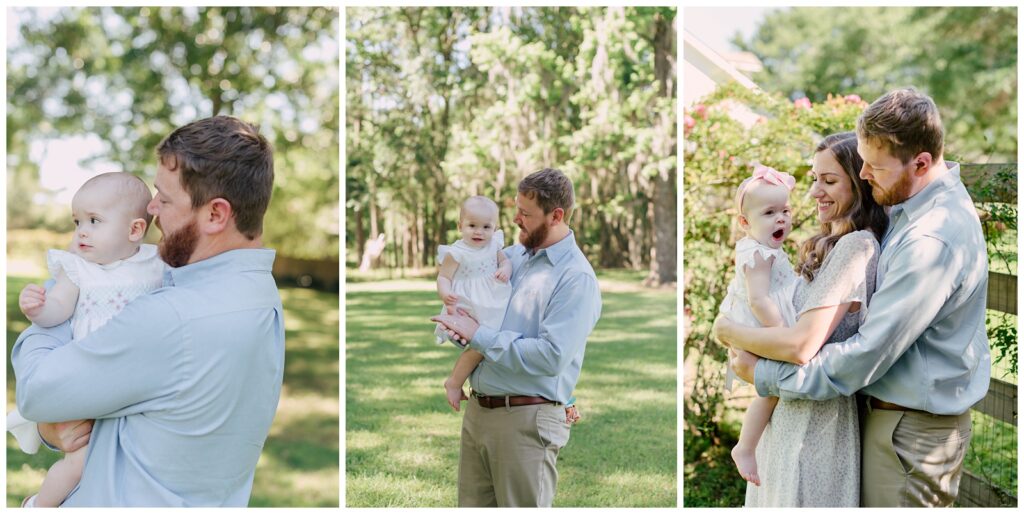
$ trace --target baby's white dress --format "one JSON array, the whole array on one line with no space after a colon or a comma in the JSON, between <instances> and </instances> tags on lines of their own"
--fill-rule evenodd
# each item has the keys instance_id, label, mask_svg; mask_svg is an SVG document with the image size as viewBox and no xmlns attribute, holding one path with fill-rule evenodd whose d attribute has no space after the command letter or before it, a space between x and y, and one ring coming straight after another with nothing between
<instances>
[{"instance_id":1,"label":"baby's white dress","mask_svg":"<svg viewBox=\"0 0 1024 514\"><path fill-rule=\"evenodd\" d=\"M777 307L785 326L793 326L796 321L796 314L793 302L793 296L798 279L786 254L782 249L774 249L762 244L751 238L745 237L737 242L735 249L735 274L728 286L727 294L720 307L720 313L726 315L731 320L746 326L758 327L762 326L750 308L748 291L746 289L746 267L753 266L755 254L761 254L764 259L775 256L771 271L770 280L769 297ZM735 377L730 367L727 367L726 389L731 390L732 382Z\"/></svg>"},{"instance_id":2,"label":"baby's white dress","mask_svg":"<svg viewBox=\"0 0 1024 514\"><path fill-rule=\"evenodd\" d=\"M117 314L133 299L143 294L162 287L166 264L159 258L156 246L151 244L142 244L136 254L126 259L103 265L90 262L75 254L62 250L48 250L47 255L47 266L51 276L56 277L60 269L80 289L75 309L70 319L73 337L73 341L80 339L103 325ZM31 454L36 452L40 443L35 422L24 419L15 408L7 415L7 427L14 435L23 451Z\"/></svg>"},{"instance_id":3,"label":"baby's white dress","mask_svg":"<svg viewBox=\"0 0 1024 514\"><path fill-rule=\"evenodd\" d=\"M457 308L462 308L469 312L481 325L496 329L500 329L511 294L512 289L509 282L502 282L494 277L497 270L497 254L504 246L503 232L499 230L494 232L489 244L479 248L474 248L461 239L450 245L441 245L438 249L438 262L443 263L446 256L451 256L459 265L453 277L451 291L459 297ZM435 331L437 344L443 344L447 339L444 331L439 324ZM441 314L446 313L446 307L442 307Z\"/></svg>"}]
</instances>

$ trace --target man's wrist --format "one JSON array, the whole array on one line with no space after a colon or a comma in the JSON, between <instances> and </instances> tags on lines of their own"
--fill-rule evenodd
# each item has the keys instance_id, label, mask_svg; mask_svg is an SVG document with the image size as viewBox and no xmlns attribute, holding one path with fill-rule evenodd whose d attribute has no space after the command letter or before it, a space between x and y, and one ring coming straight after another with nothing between
<instances>
[{"instance_id":1,"label":"man's wrist","mask_svg":"<svg viewBox=\"0 0 1024 514\"><path fill-rule=\"evenodd\" d=\"M491 328L480 324L469 343L467 346L485 355L485 350L493 345L494 340L498 332Z\"/></svg>"}]
</instances>

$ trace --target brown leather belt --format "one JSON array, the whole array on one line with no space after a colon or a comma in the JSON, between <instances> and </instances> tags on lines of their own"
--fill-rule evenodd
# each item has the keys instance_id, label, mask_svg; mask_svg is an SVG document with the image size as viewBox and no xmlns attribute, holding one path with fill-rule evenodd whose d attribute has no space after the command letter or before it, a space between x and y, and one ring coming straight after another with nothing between
<instances>
[{"instance_id":1,"label":"brown leather belt","mask_svg":"<svg viewBox=\"0 0 1024 514\"><path fill-rule=\"evenodd\" d=\"M900 405L884 401L874 397L870 397L869 402L870 406L874 409L884 410L903 411L918 412L927 414L928 412L916 409L909 408L901 406Z\"/></svg>"},{"instance_id":2,"label":"brown leather belt","mask_svg":"<svg viewBox=\"0 0 1024 514\"><path fill-rule=\"evenodd\" d=\"M511 407L529 405L556 403L543 397L523 396L484 396L473 393L481 406L487 408Z\"/></svg>"}]
</instances>

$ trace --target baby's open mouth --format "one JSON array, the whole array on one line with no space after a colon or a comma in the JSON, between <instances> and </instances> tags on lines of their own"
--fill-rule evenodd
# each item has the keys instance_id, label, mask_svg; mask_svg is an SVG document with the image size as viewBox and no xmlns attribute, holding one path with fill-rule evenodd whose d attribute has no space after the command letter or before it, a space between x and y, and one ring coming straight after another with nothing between
<instances>
[{"instance_id":1,"label":"baby's open mouth","mask_svg":"<svg viewBox=\"0 0 1024 514\"><path fill-rule=\"evenodd\" d=\"M773 238L779 240L783 238L785 233L785 229L780 229L772 233Z\"/></svg>"}]
</instances>

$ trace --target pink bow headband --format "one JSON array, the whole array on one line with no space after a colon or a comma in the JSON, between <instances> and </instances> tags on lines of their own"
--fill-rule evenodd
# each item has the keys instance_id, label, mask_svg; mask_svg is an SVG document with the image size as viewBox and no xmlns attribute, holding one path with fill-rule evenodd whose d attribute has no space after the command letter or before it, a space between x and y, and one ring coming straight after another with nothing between
<instances>
[{"instance_id":1,"label":"pink bow headband","mask_svg":"<svg viewBox=\"0 0 1024 514\"><path fill-rule=\"evenodd\" d=\"M770 167L759 164L754 168L751 176L744 180L740 185L737 192L737 206L738 210L742 210L742 203L744 195L749 185L756 180L761 180L773 185L780 185L785 187L791 192L795 186L796 182L796 178L787 173L778 171Z\"/></svg>"}]
</instances>

